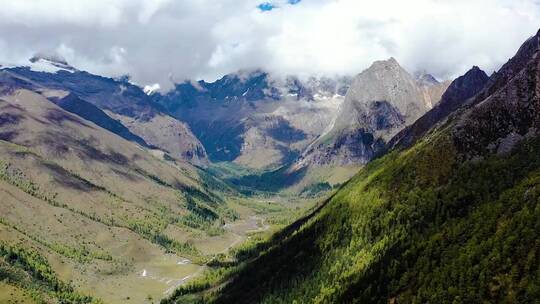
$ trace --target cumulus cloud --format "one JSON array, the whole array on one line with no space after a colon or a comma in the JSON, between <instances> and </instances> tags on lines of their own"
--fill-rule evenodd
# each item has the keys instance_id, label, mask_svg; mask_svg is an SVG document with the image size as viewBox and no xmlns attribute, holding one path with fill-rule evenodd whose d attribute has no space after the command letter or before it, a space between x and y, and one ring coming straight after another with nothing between
<instances>
[{"instance_id":1,"label":"cumulus cloud","mask_svg":"<svg viewBox=\"0 0 540 304\"><path fill-rule=\"evenodd\" d=\"M95 73L111 76L129 74L134 81L142 85L159 83L162 89L169 89L174 82L202 78L211 80L236 70L261 68L277 74L318 75L355 74L367 67L373 61L393 56L410 71L426 70L440 78L452 78L462 73L472 65L478 65L490 73L510 58L523 41L540 27L540 6L537 0L385 0L371 1L345 0L285 0L267 1L245 0L186 0L182 1L160 0L104 0L82 1L60 0L32 0L22 1L0 0L0 63L25 63L34 53L45 50L54 50L75 67ZM260 9L262 3L273 9Z\"/></svg>"}]
</instances>

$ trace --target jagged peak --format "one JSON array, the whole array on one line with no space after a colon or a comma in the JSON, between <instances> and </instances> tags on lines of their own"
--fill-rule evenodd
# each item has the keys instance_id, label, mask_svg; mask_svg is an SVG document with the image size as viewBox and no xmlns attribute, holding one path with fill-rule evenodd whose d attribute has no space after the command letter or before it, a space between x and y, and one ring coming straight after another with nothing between
<instances>
[{"instance_id":1,"label":"jagged peak","mask_svg":"<svg viewBox=\"0 0 540 304\"><path fill-rule=\"evenodd\" d=\"M397 67L401 67L397 60L393 57L391 57L385 60L380 60L374 61L370 67L371 68L375 68L384 66Z\"/></svg>"},{"instance_id":2,"label":"jagged peak","mask_svg":"<svg viewBox=\"0 0 540 304\"><path fill-rule=\"evenodd\" d=\"M514 58L522 55L524 56L528 56L533 53L538 51L540 47L540 30L536 35L532 36L525 41L520 47L517 52Z\"/></svg>"},{"instance_id":3,"label":"jagged peak","mask_svg":"<svg viewBox=\"0 0 540 304\"><path fill-rule=\"evenodd\" d=\"M486 98L508 82L512 78L523 69L535 58L537 61L540 57L537 56L540 49L540 35L537 33L536 35L529 38L521 45L515 55L508 60L500 69L492 74L488 83L482 92L480 92L476 98L476 102L479 102Z\"/></svg>"},{"instance_id":4,"label":"jagged peak","mask_svg":"<svg viewBox=\"0 0 540 304\"><path fill-rule=\"evenodd\" d=\"M255 68L257 69L242 69L237 71L237 72L225 75L223 78L238 78L241 82L245 82L249 80L250 79L262 76L268 76L268 73L263 70L259 68Z\"/></svg>"},{"instance_id":5,"label":"jagged peak","mask_svg":"<svg viewBox=\"0 0 540 304\"><path fill-rule=\"evenodd\" d=\"M392 56L390 58L385 61L392 64L397 64L399 65L398 61Z\"/></svg>"},{"instance_id":6,"label":"jagged peak","mask_svg":"<svg viewBox=\"0 0 540 304\"><path fill-rule=\"evenodd\" d=\"M399 63L393 56L385 60L378 60L373 62L368 68L361 72L358 76L364 74L370 74L374 73L377 74L384 73L388 73L396 75L406 73L410 75ZM410 77L413 78L412 74Z\"/></svg>"},{"instance_id":7,"label":"jagged peak","mask_svg":"<svg viewBox=\"0 0 540 304\"><path fill-rule=\"evenodd\" d=\"M416 81L423 85L427 85L427 86L431 85L435 85L440 83L434 76L430 74L425 70L421 70L414 73L414 77Z\"/></svg>"},{"instance_id":8,"label":"jagged peak","mask_svg":"<svg viewBox=\"0 0 540 304\"><path fill-rule=\"evenodd\" d=\"M470 75L479 75L479 74L483 76L488 77L487 75L482 69L475 65L464 74L463 77L466 77Z\"/></svg>"}]
</instances>

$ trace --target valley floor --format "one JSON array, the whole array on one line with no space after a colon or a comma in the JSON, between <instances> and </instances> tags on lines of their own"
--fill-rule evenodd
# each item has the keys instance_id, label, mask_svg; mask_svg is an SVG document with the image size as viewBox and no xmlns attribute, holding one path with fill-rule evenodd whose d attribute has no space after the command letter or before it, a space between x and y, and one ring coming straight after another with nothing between
<instances>
[{"instance_id":1,"label":"valley floor","mask_svg":"<svg viewBox=\"0 0 540 304\"><path fill-rule=\"evenodd\" d=\"M118 258L113 256L112 266L98 259L82 262L78 262L47 248L33 237L32 234L11 226L6 222L0 224L0 240L10 244L22 244L26 248L36 248L41 252L47 252L46 259L61 280L65 282L70 282L80 294L90 295L106 303L158 303L161 299L169 296L179 287L204 274L208 268L206 264L217 256L228 256L231 251L243 245L253 237L267 236L291 222L312 204L313 200L298 200L291 203L284 197L262 198L253 197L236 200L230 204L240 217L236 220L223 224L221 233L211 236L205 234L184 236L178 238L189 238L195 248L201 253L201 257L192 257L170 252L150 244L143 239L128 232L119 230L111 232L101 232L96 235L96 243L105 244L127 242L122 245L115 245L123 248L123 252L117 252ZM33 303L31 292L3 282L0 286L0 294L4 295L0 302L15 303ZM0 187L0 196L7 197L18 191L8 185Z\"/></svg>"}]
</instances>

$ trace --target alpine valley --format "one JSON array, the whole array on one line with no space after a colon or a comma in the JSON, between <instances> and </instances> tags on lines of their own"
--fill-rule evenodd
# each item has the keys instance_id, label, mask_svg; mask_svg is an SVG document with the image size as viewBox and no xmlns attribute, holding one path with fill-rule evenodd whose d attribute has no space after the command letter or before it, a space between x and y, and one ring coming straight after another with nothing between
<instances>
[{"instance_id":1,"label":"alpine valley","mask_svg":"<svg viewBox=\"0 0 540 304\"><path fill-rule=\"evenodd\" d=\"M111 78L80 70L55 53L39 52L23 65L0 64L0 303L488 303L539 303L540 291L540 31L523 43L515 55L490 77L476 65L454 80L439 80L425 71L406 71L394 57L376 61L358 74L308 77L273 73L261 69L239 70L212 81L184 80L166 92L141 87L126 76Z\"/></svg>"}]
</instances>

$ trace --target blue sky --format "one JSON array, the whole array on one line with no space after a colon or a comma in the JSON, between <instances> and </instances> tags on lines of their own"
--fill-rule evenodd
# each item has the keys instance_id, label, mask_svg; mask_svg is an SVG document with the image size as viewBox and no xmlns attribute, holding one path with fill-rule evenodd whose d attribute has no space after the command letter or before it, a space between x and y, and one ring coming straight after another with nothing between
<instances>
[{"instance_id":1,"label":"blue sky","mask_svg":"<svg viewBox=\"0 0 540 304\"><path fill-rule=\"evenodd\" d=\"M279 8L279 5L273 2L262 2L264 3L260 3L257 7L258 8L262 11L264 12L266 11L270 11L276 8ZM301 0L287 0L286 3L291 5L295 5L301 2Z\"/></svg>"},{"instance_id":2,"label":"blue sky","mask_svg":"<svg viewBox=\"0 0 540 304\"><path fill-rule=\"evenodd\" d=\"M270 11L278 6L269 2L265 2L260 4L257 6L261 11Z\"/></svg>"}]
</instances>

